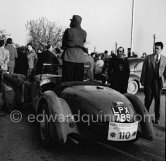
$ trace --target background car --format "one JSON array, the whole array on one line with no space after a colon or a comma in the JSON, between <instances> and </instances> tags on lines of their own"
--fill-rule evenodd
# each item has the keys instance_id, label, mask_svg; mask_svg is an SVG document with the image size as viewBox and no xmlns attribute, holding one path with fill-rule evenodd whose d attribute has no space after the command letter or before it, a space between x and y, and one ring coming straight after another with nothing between
<instances>
[{"instance_id":1,"label":"background car","mask_svg":"<svg viewBox=\"0 0 166 161\"><path fill-rule=\"evenodd\" d=\"M136 94L139 90L145 88L141 85L140 81L142 69L144 61L144 58L130 58L128 59L129 61L130 71L130 75L129 79L127 92L132 94ZM166 88L163 88L162 91L164 93L166 93Z\"/></svg>"},{"instance_id":2,"label":"background car","mask_svg":"<svg viewBox=\"0 0 166 161\"><path fill-rule=\"evenodd\" d=\"M132 94L136 94L139 90L139 89L143 88L143 87L140 82L141 75L143 63L144 62L144 58L137 58L133 57L135 58L131 58L127 59L129 60L130 71L130 75L128 84L128 88L127 92Z\"/></svg>"}]
</instances>

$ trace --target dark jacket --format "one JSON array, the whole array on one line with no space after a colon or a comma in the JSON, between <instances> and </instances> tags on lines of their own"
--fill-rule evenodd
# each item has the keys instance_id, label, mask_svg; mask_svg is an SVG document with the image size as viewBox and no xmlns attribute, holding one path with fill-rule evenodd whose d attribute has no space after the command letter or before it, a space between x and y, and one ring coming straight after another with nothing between
<instances>
[{"instance_id":1,"label":"dark jacket","mask_svg":"<svg viewBox=\"0 0 166 161\"><path fill-rule=\"evenodd\" d=\"M55 66L53 65L57 65L59 64L58 59L53 53L48 50L45 50L42 54L42 56L41 63L43 67L43 63L53 64L52 66L48 66L46 67L45 68L43 72L45 73L56 74L56 73L58 69L56 66Z\"/></svg>"},{"instance_id":2,"label":"dark jacket","mask_svg":"<svg viewBox=\"0 0 166 161\"><path fill-rule=\"evenodd\" d=\"M83 51L82 47L84 47L84 43L86 42L86 38L87 34L86 31L83 30L80 25L81 24L81 20L80 22L79 17L77 17L70 23L72 23L71 28L66 29L63 36L62 43L62 49L64 49L63 56L63 60L66 61L80 63L84 63L85 61L84 55L84 51Z\"/></svg>"},{"instance_id":3,"label":"dark jacket","mask_svg":"<svg viewBox=\"0 0 166 161\"><path fill-rule=\"evenodd\" d=\"M108 68L108 72L107 70L109 78L110 79L111 87L112 88L124 94L125 93L127 92L128 82L129 76L130 74L129 63L127 58L122 58L114 57L110 59L109 67Z\"/></svg>"},{"instance_id":4,"label":"dark jacket","mask_svg":"<svg viewBox=\"0 0 166 161\"><path fill-rule=\"evenodd\" d=\"M25 52L26 51L23 51L20 47L17 52L18 52L18 59L17 57L16 62L15 71L14 72L18 74L22 74L26 76L27 75L28 63L27 56Z\"/></svg>"},{"instance_id":5,"label":"dark jacket","mask_svg":"<svg viewBox=\"0 0 166 161\"><path fill-rule=\"evenodd\" d=\"M59 64L58 59L53 53L48 50L47 50L43 52L44 57L43 61L44 63L55 64Z\"/></svg>"},{"instance_id":6,"label":"dark jacket","mask_svg":"<svg viewBox=\"0 0 166 161\"><path fill-rule=\"evenodd\" d=\"M119 80L124 81L124 80L128 81L130 73L129 64L128 59L126 58L122 58L114 57L112 58L111 58L109 63L108 70L108 75L110 79Z\"/></svg>"}]
</instances>

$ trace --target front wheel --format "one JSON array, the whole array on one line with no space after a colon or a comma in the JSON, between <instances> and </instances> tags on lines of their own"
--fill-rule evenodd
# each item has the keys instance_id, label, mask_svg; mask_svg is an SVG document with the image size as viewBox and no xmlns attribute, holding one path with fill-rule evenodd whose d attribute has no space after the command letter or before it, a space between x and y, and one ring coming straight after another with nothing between
<instances>
[{"instance_id":1,"label":"front wheel","mask_svg":"<svg viewBox=\"0 0 166 161\"><path fill-rule=\"evenodd\" d=\"M40 113L41 115L41 119L39 121L39 125L40 139L43 146L48 148L51 147L52 143L52 140L50 136L50 128L49 124L50 124L48 120L49 116L49 114L48 105L45 101L42 105Z\"/></svg>"},{"instance_id":2,"label":"front wheel","mask_svg":"<svg viewBox=\"0 0 166 161\"><path fill-rule=\"evenodd\" d=\"M130 82L129 80L127 92L133 94L134 95L138 92L139 88L139 86L137 82L133 80L131 80Z\"/></svg>"}]
</instances>

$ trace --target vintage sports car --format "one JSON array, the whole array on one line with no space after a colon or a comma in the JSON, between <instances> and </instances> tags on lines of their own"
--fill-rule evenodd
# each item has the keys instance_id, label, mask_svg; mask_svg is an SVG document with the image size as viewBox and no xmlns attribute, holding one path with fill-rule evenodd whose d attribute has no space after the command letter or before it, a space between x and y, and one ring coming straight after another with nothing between
<instances>
[{"instance_id":1,"label":"vintage sports car","mask_svg":"<svg viewBox=\"0 0 166 161\"><path fill-rule=\"evenodd\" d=\"M127 94L123 95L120 93L106 86L99 84L99 83L83 81L84 82L69 82L61 83L61 75L57 74L50 74L46 74L36 75L31 83L25 86L31 94L31 99L33 107L37 115L35 116L40 116L39 122L40 136L43 145L48 146L54 142L62 144L66 143L68 139L73 140L85 139L87 140L115 142L134 142L141 137L148 140L153 140L153 127L148 113L146 109L139 99L135 96L131 94ZM25 93L25 101L30 99L26 99L27 95Z\"/></svg>"}]
</instances>

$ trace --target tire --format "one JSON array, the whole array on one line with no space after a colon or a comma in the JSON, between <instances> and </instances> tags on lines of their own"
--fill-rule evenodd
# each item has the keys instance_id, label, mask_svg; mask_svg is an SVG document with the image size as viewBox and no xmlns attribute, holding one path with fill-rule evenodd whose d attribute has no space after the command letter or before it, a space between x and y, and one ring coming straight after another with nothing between
<instances>
[{"instance_id":1,"label":"tire","mask_svg":"<svg viewBox=\"0 0 166 161\"><path fill-rule=\"evenodd\" d=\"M137 98L138 97L131 94L127 93L125 95L131 103L136 111L136 113L141 113L135 109L139 109L140 106L144 106L141 101ZM136 139L129 141L125 142L128 143L134 143L139 139L139 135L140 135L138 131L137 130L137 134Z\"/></svg>"},{"instance_id":2,"label":"tire","mask_svg":"<svg viewBox=\"0 0 166 161\"><path fill-rule=\"evenodd\" d=\"M52 140L50 134L50 126L47 118L49 118L49 111L47 102L43 102L40 113L42 115L42 119L40 120L39 121L39 130L40 140L42 144L45 148L50 148L52 145Z\"/></svg>"},{"instance_id":3,"label":"tire","mask_svg":"<svg viewBox=\"0 0 166 161\"><path fill-rule=\"evenodd\" d=\"M137 114L141 115L141 116L143 119L145 115L146 116L150 115L149 114L145 106L144 105L137 96L133 95L129 93L125 93L127 94L124 94L126 98L130 101L133 106L136 113ZM133 142L134 142L138 140L138 138L141 137L148 140L153 140L153 136L154 134L153 130L153 126L151 122L149 122L148 117L146 117L145 120L141 121L140 123L142 131L141 135L139 132L137 136L139 137L132 141Z\"/></svg>"},{"instance_id":4,"label":"tire","mask_svg":"<svg viewBox=\"0 0 166 161\"><path fill-rule=\"evenodd\" d=\"M134 95L138 92L139 88L139 86L137 82L133 80L131 80L130 82L129 80L127 92L133 94Z\"/></svg>"}]
</instances>

